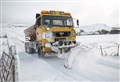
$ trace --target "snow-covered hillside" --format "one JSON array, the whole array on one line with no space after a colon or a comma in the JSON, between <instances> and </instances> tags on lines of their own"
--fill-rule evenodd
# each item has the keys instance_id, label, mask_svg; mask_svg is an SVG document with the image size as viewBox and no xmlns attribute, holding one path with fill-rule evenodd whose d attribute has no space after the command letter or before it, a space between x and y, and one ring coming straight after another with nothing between
<instances>
[{"instance_id":1,"label":"snow-covered hillside","mask_svg":"<svg viewBox=\"0 0 120 82\"><path fill-rule=\"evenodd\" d=\"M120 25L119 24L115 24L115 25L110 26L113 27L119 27L120 29Z\"/></svg>"},{"instance_id":2,"label":"snow-covered hillside","mask_svg":"<svg viewBox=\"0 0 120 82\"><path fill-rule=\"evenodd\" d=\"M16 27L28 27L30 25L20 24L14 24L6 23L2 23L2 28L9 28L13 27L11 28Z\"/></svg>"},{"instance_id":3,"label":"snow-covered hillside","mask_svg":"<svg viewBox=\"0 0 120 82\"><path fill-rule=\"evenodd\" d=\"M63 59L57 58L53 53L51 57L49 53L46 58L39 58L37 57L37 53L32 55L25 53L24 46L24 29L28 28L26 27L18 27L16 28L13 24L10 29L9 26L2 28L2 31L3 33L8 35L10 43L16 45L17 49L17 52L20 59L20 72L21 78L20 76L21 81L119 81L120 75L119 70L120 72L120 59L119 61L120 56L110 56L112 52L117 53L117 47L119 46L120 42L119 40L120 36L119 34L113 35L100 35L82 36L77 36L77 42L78 42L82 43L77 47L73 49L74 50L70 52L71 55L71 52L75 60L72 62L72 69L66 69L64 66L65 59ZM108 55L109 56L102 56L101 54L100 45ZM109 29L109 27L105 25L101 25L98 28L106 27L104 28ZM97 27L95 26L94 27L90 27L88 28L94 29Z\"/></svg>"},{"instance_id":4,"label":"snow-covered hillside","mask_svg":"<svg viewBox=\"0 0 120 82\"><path fill-rule=\"evenodd\" d=\"M112 27L105 25L107 24L103 24L97 23L99 24L89 25L81 26L78 28L76 28L79 33L80 29L82 29L86 32L90 32L90 31L94 32L99 30L103 30L102 29L110 31L112 28Z\"/></svg>"}]
</instances>

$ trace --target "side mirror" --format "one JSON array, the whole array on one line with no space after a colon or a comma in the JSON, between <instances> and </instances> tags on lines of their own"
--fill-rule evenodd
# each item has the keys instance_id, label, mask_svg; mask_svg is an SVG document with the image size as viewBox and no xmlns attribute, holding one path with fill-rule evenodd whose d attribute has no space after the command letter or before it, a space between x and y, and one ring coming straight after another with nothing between
<instances>
[{"instance_id":1,"label":"side mirror","mask_svg":"<svg viewBox=\"0 0 120 82\"><path fill-rule=\"evenodd\" d=\"M77 20L77 26L79 26L79 20Z\"/></svg>"},{"instance_id":2,"label":"side mirror","mask_svg":"<svg viewBox=\"0 0 120 82\"><path fill-rule=\"evenodd\" d=\"M36 20L40 15L41 14L36 13Z\"/></svg>"}]
</instances>

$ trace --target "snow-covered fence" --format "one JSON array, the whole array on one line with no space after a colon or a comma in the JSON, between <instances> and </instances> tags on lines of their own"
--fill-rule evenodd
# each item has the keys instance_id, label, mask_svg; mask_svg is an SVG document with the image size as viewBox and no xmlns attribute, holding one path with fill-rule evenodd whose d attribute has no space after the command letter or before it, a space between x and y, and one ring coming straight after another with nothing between
<instances>
[{"instance_id":1,"label":"snow-covered fence","mask_svg":"<svg viewBox=\"0 0 120 82\"><path fill-rule=\"evenodd\" d=\"M9 47L9 43L7 44L8 46L8 52L4 50L3 49L2 55L0 59L0 82L15 82L19 80L18 77L18 66L17 61L18 59L16 55L17 55L16 52L16 47L14 45Z\"/></svg>"},{"instance_id":2,"label":"snow-covered fence","mask_svg":"<svg viewBox=\"0 0 120 82\"><path fill-rule=\"evenodd\" d=\"M2 55L0 62L1 60L1 66L0 64L1 69L1 73L0 74L1 78L1 82L10 81L11 77L12 73L11 75L12 70L12 66L13 58L12 56L7 54L8 53L3 52Z\"/></svg>"},{"instance_id":3,"label":"snow-covered fence","mask_svg":"<svg viewBox=\"0 0 120 82\"><path fill-rule=\"evenodd\" d=\"M104 48L101 46L100 45L101 55L104 56L119 56L119 47L120 45L116 45L118 46L109 46ZM113 52L110 52L113 50L109 48L113 48L113 47L117 49ZM109 53L108 54L108 52L109 52Z\"/></svg>"}]
</instances>

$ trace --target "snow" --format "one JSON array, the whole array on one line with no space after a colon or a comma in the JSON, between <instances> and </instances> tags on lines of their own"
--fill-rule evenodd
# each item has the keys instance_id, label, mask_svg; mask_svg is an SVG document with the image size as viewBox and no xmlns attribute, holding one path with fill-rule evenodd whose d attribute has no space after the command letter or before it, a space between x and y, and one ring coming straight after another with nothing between
<instances>
[{"instance_id":1,"label":"snow","mask_svg":"<svg viewBox=\"0 0 120 82\"><path fill-rule=\"evenodd\" d=\"M100 30L104 30L102 29L107 30L109 31L113 28L105 24L97 23L98 24L89 25L81 26L78 28L76 28L77 32L80 32L80 29L82 29L86 32L94 32Z\"/></svg>"},{"instance_id":2,"label":"snow","mask_svg":"<svg viewBox=\"0 0 120 82\"><path fill-rule=\"evenodd\" d=\"M42 81L54 80L59 77L56 76L58 76L66 77L68 78L65 78L69 80L70 78L65 75L51 66L49 64L42 60L37 59L27 54L23 53L24 54L20 53L21 55L20 54L20 59L21 63L20 61L21 73L20 71L21 75L21 81L39 81L37 80ZM64 79L60 79L63 80L64 80ZM26 66L28 67L25 67Z\"/></svg>"},{"instance_id":3,"label":"snow","mask_svg":"<svg viewBox=\"0 0 120 82\"><path fill-rule=\"evenodd\" d=\"M97 43L95 44L100 43L105 43L103 44L108 43L116 43L120 44L120 40L119 39L120 35L118 34L114 34L112 35L99 35L85 36L79 36L78 35L77 40L81 42L81 44L88 44L91 43L89 44L95 43L93 44Z\"/></svg>"},{"instance_id":4,"label":"snow","mask_svg":"<svg viewBox=\"0 0 120 82\"><path fill-rule=\"evenodd\" d=\"M103 81L103 79L107 81L109 81L120 80L118 79L119 77L119 65L118 61L113 63L113 59L111 58L111 63L108 59L107 61L108 56L107 58L105 57L100 56L99 51L100 50L97 50L93 48L94 49L92 49L85 51L81 51L77 57L76 56L75 61L73 65L73 69L74 69L81 74L81 73L86 77L91 79L89 80L96 81ZM117 58L120 59L117 57L113 57L113 58Z\"/></svg>"},{"instance_id":5,"label":"snow","mask_svg":"<svg viewBox=\"0 0 120 82\"><path fill-rule=\"evenodd\" d=\"M17 48L17 52L20 60L20 80L23 81L119 81L120 75L119 73L120 69L119 67L120 63L120 59L119 61L120 56L111 56L109 55L113 52L117 53L117 47L120 43L120 39L119 41L120 36L119 34L113 35L99 35L81 36L77 36L77 41L81 43L80 46L77 47L73 49L70 53L73 57L69 61L71 62L67 62L73 67L70 69L66 69L64 66L65 59L60 59L53 55L52 56L48 56L45 58L38 58L36 53L32 55L25 53L24 46L24 32L22 31L28 27L14 27L16 26L11 24L12 26L10 29L9 26L6 25L6 27L2 28L3 32L4 33L8 35L10 44L15 45L16 45ZM108 56L102 56L101 53L100 46L102 46L102 47L106 52ZM106 48L110 46L112 47L108 48Z\"/></svg>"}]
</instances>

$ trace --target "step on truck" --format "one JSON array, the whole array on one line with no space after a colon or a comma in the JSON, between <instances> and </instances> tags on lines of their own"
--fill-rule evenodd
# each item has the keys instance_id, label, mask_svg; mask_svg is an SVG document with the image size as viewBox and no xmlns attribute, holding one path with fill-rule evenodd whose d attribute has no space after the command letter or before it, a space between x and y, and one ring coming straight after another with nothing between
<instances>
[{"instance_id":1,"label":"step on truck","mask_svg":"<svg viewBox=\"0 0 120 82\"><path fill-rule=\"evenodd\" d=\"M71 50L71 48L75 47L76 45L77 47L76 38L76 32L74 28L74 26L73 19L70 13L68 12L59 11L55 11L51 10L52 11L42 10L40 14L38 12L36 15L36 20L35 24L28 28L24 30L25 36L25 51L30 54L32 54L36 52L38 53L38 56L43 57L44 57L46 53L50 53L52 52L60 54L66 53ZM79 27L79 20L76 20L76 23Z\"/></svg>"}]
</instances>

